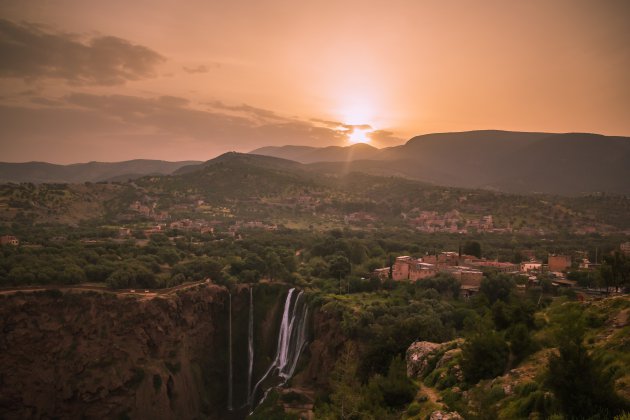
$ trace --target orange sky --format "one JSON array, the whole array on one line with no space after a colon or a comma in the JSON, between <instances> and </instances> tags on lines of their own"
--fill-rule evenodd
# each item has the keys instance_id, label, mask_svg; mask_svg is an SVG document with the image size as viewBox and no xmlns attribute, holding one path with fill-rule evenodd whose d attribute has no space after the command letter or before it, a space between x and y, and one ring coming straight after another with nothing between
<instances>
[{"instance_id":1,"label":"orange sky","mask_svg":"<svg viewBox=\"0 0 630 420\"><path fill-rule=\"evenodd\" d=\"M137 158L154 158L170 160L207 159L228 150L248 151L260 146L291 144L322 146L366 139L379 147L402 143L414 135L432 132L490 129L561 132L578 131L630 136L630 2L624 0L436 1L218 1L112 0L106 1L60 0L54 1L4 0L0 5L0 153L0 161L41 160L64 163L94 160L109 161Z\"/></svg>"}]
</instances>

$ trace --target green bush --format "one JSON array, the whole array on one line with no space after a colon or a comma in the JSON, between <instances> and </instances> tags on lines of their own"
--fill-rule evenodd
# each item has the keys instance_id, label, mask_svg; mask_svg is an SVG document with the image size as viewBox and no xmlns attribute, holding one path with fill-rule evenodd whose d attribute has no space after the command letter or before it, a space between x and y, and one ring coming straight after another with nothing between
<instances>
[{"instance_id":1,"label":"green bush","mask_svg":"<svg viewBox=\"0 0 630 420\"><path fill-rule=\"evenodd\" d=\"M412 417L417 415L420 413L421 409L421 405L417 402L412 402L408 407L406 411L407 415Z\"/></svg>"},{"instance_id":2,"label":"green bush","mask_svg":"<svg viewBox=\"0 0 630 420\"><path fill-rule=\"evenodd\" d=\"M481 379L493 378L503 373L507 365L509 354L509 349L507 344L503 338L498 333L491 331L484 331L475 335L464 344L462 351L462 360L461 364L465 379L468 383L473 384L477 383Z\"/></svg>"}]
</instances>

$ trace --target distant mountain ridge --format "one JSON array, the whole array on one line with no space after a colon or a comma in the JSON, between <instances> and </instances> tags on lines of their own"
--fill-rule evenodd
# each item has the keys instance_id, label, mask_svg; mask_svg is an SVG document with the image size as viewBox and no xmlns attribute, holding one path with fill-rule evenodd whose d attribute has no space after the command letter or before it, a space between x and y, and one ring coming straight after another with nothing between
<instances>
[{"instance_id":1,"label":"distant mountain ridge","mask_svg":"<svg viewBox=\"0 0 630 420\"><path fill-rule=\"evenodd\" d=\"M306 164L313 170L331 173L364 172L371 174L401 176L445 186L472 188L482 188L515 193L545 193L569 195L598 192L630 193L630 138L583 133L570 133L560 134L533 132L516 132L493 130L451 133L439 133L416 136L403 145L381 149L365 149L366 153L350 153L357 145L345 147L308 148L293 146L258 148L253 153L293 159Z\"/></svg>"},{"instance_id":2,"label":"distant mountain ridge","mask_svg":"<svg viewBox=\"0 0 630 420\"><path fill-rule=\"evenodd\" d=\"M306 146L285 146L279 147L271 146L259 148L249 152L253 154L272 156L297 161L301 163L328 162L338 162L352 160L368 160L376 158L381 154L381 150L367 144L362 143L358 143L353 145L344 147L342 146L330 146L321 148Z\"/></svg>"},{"instance_id":3,"label":"distant mountain ridge","mask_svg":"<svg viewBox=\"0 0 630 420\"><path fill-rule=\"evenodd\" d=\"M568 195L603 192L630 194L630 137L608 136L586 133L567 133L563 134L486 130L452 133L439 133L416 136L403 145L380 149L364 144L322 147L299 146L263 147L250 152L250 156L257 155L256 164L271 169L288 169L315 174L343 175L352 172L361 172L372 175L402 177L443 186L486 189L514 193L542 193ZM73 183L108 181L124 181L150 175L186 174L202 169L210 163L227 163L238 155L240 160L247 159L246 155L227 153L207 162L193 161L172 162L142 159L111 163L95 162L67 165L58 165L41 162L13 163L0 163L0 182Z\"/></svg>"},{"instance_id":4,"label":"distant mountain ridge","mask_svg":"<svg viewBox=\"0 0 630 420\"><path fill-rule=\"evenodd\" d=\"M201 163L197 161L187 161L173 162L158 160L138 159L120 162L93 162L65 165L61 165L42 162L36 162L14 163L0 162L0 183L13 182L56 183L74 183L108 181L124 181L148 175L167 175L184 166Z\"/></svg>"}]
</instances>

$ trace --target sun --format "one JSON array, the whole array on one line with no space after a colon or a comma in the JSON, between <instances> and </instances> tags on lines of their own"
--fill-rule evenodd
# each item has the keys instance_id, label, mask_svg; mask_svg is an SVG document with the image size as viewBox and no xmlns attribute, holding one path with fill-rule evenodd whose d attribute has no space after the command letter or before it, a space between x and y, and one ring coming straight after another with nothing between
<instances>
[{"instance_id":1,"label":"sun","mask_svg":"<svg viewBox=\"0 0 630 420\"><path fill-rule=\"evenodd\" d=\"M371 132L369 130L354 128L352 132L348 135L348 142L352 144L363 143L370 143L370 139L367 134Z\"/></svg>"}]
</instances>

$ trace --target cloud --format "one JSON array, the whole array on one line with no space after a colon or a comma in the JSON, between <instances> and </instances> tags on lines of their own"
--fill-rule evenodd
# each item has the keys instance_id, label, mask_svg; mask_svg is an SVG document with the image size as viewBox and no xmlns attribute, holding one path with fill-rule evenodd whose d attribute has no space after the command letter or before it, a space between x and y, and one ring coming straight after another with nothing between
<instances>
[{"instance_id":1,"label":"cloud","mask_svg":"<svg viewBox=\"0 0 630 420\"><path fill-rule=\"evenodd\" d=\"M350 130L354 131L355 129L360 130L372 130L372 127L368 124L360 124L350 125L346 124L342 126L349 130Z\"/></svg>"},{"instance_id":2,"label":"cloud","mask_svg":"<svg viewBox=\"0 0 630 420\"><path fill-rule=\"evenodd\" d=\"M281 116L274 112L269 110L255 107L246 104L236 105L227 105L220 101L215 101L207 104L216 110L229 111L238 114L243 114L255 117L263 121L292 121L291 119L283 116Z\"/></svg>"},{"instance_id":3,"label":"cloud","mask_svg":"<svg viewBox=\"0 0 630 420\"><path fill-rule=\"evenodd\" d=\"M0 124L3 128L0 147L3 151L3 160L17 161L38 159L59 162L72 162L94 160L123 160L133 158L154 158L170 160L207 159L229 150L246 152L262 146L291 144L325 146L345 143L347 138L345 133L301 120L280 117L270 111L245 105L234 106L224 105L210 110L195 108L187 99L173 96L145 97L122 95L100 95L84 93L73 93L53 100L38 100L33 101L44 106L35 107L6 105L0 109Z\"/></svg>"},{"instance_id":4,"label":"cloud","mask_svg":"<svg viewBox=\"0 0 630 420\"><path fill-rule=\"evenodd\" d=\"M338 128L344 125L343 123L334 121L313 118L309 120L311 121L328 127L334 128Z\"/></svg>"},{"instance_id":5,"label":"cloud","mask_svg":"<svg viewBox=\"0 0 630 420\"><path fill-rule=\"evenodd\" d=\"M72 34L52 32L40 26L26 23L17 24L0 18L0 77L21 78L27 80L50 78L64 80L70 84L89 85L118 85L130 81L154 77L156 73L156 67L165 60L160 54L146 47L133 44L126 40L111 36L98 36L85 41Z\"/></svg>"},{"instance_id":6,"label":"cloud","mask_svg":"<svg viewBox=\"0 0 630 420\"><path fill-rule=\"evenodd\" d=\"M186 72L190 74L202 73L206 73L210 72L211 68L219 68L222 66L218 63L212 63L211 66L204 65L200 65L195 67L188 67L184 66L183 69Z\"/></svg>"},{"instance_id":7,"label":"cloud","mask_svg":"<svg viewBox=\"0 0 630 420\"><path fill-rule=\"evenodd\" d=\"M63 105L63 102L61 102L57 100L47 98L39 96L36 96L29 99L34 104L46 106L56 106Z\"/></svg>"},{"instance_id":8,"label":"cloud","mask_svg":"<svg viewBox=\"0 0 630 420\"><path fill-rule=\"evenodd\" d=\"M309 121L331 128L344 131L351 133L355 130L372 130L371 125L367 124L347 124L335 121L326 120L313 118L309 120Z\"/></svg>"}]
</instances>

